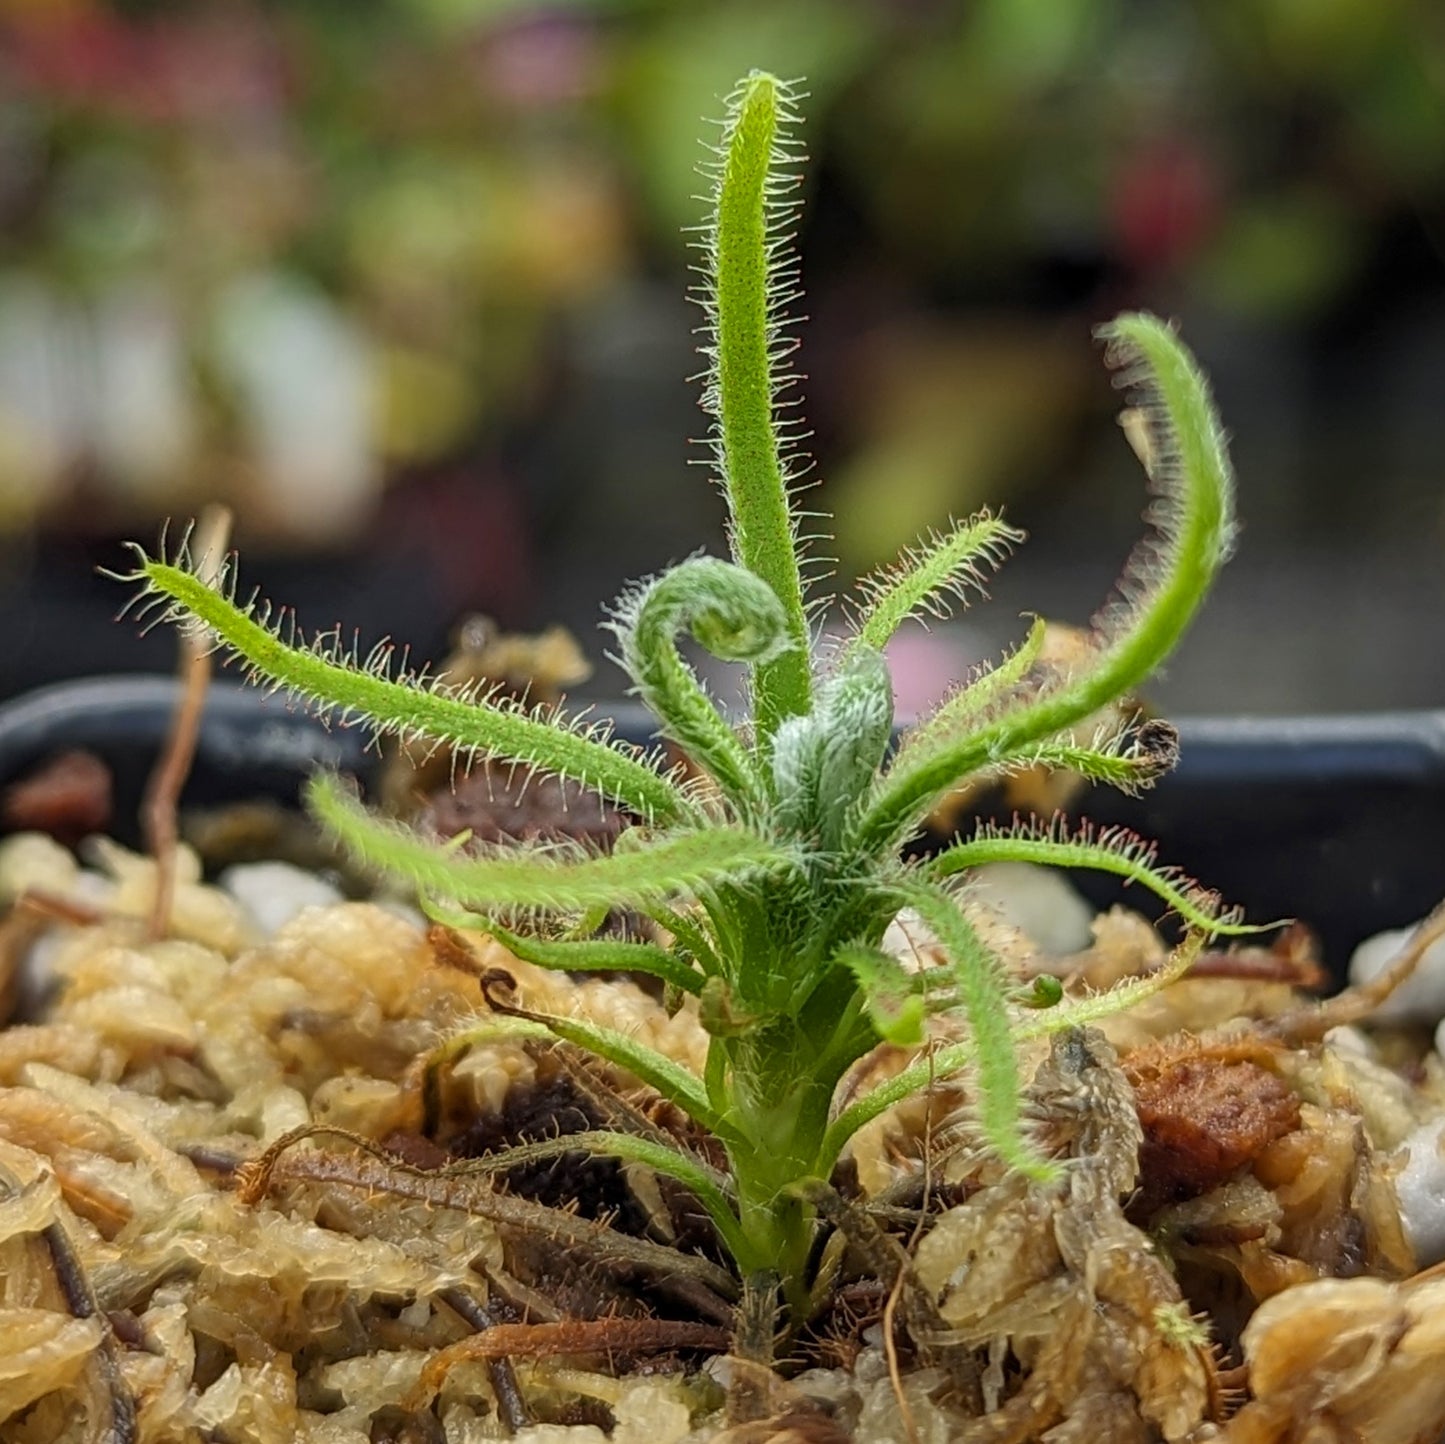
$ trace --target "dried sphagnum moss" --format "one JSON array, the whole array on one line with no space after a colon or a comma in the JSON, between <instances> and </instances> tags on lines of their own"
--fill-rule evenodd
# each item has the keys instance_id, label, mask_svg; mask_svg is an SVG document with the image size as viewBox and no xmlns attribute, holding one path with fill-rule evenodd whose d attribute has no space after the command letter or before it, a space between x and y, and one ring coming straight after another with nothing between
<instances>
[{"instance_id":1,"label":"dried sphagnum moss","mask_svg":"<svg viewBox=\"0 0 1445 1444\"><path fill-rule=\"evenodd\" d=\"M690 1006L672 1013L627 981L572 981L522 964L488 939L426 933L364 903L307 910L265 943L254 940L244 915L185 863L177 898L186 936L142 942L148 864L109 848L99 854L115 881L96 925L54 928L42 948L57 991L36 1022L0 1029L0 1440L21 1442L105 1437L170 1440L496 1439L504 1434L494 1374L458 1348L520 1305L562 1345L589 1292L566 1291L555 1260L591 1257L590 1308L638 1313L649 1288L667 1288L673 1318L711 1303L721 1313L692 1329L726 1326L726 1276L707 1259L677 1254L681 1277L665 1279L667 1249L496 1191L490 1177L436 1168L447 1157L427 1136L504 1112L560 1073L557 1060L510 1043L481 1045L439 1067L443 1044L480 1011L479 975L505 968L523 1006L601 1019L698 1068L704 1039ZM1032 1185L972 1147L967 1092L955 1085L859 1136L855 1161L864 1196L916 1202L923 1154L936 1195L900 1282L895 1379L877 1322L885 1300L860 1307L874 1327L837 1342L847 1364L770 1385L773 1417L727 1433L736 1441L1181 1440L1250 1444L1429 1439L1445 1414L1437 1367L1445 1301L1433 1273L1414 1277L1388 1178L1387 1152L1438 1105L1348 1040L1300 1050L1262 1035L1247 1019L1285 1014L1299 999L1284 983L1208 976L1183 982L1113 1028L1122 1057L1099 1034L1072 1034L1039 1059L1029 1099L1042 1137L1074 1159L1061 1186ZM669 1444L713 1438L725 1429L718 1386L672 1362L658 1375L612 1375L603 1355L516 1357L512 1385L546 1421L522 1429L527 1442ZM1055 963L1073 989L1147 969L1164 955L1152 928L1116 913L1098 920L1094 948ZM1239 1118L1224 1172L1157 1171L1141 1138ZM0 848L0 877L83 899L74 865L30 841ZM1249 1127L1258 1096L1273 1100L1270 1127ZM269 1172L235 1173L271 1145ZM644 1092L609 1081L649 1117ZM1130 1086L1152 1086L1143 1123ZM319 1124L358 1142L303 1137ZM927 966L927 941L914 935L914 965Z\"/></svg>"},{"instance_id":2,"label":"dried sphagnum moss","mask_svg":"<svg viewBox=\"0 0 1445 1444\"><path fill-rule=\"evenodd\" d=\"M0 1159L17 1181L0 1207L0 1437L19 1440L101 1437L112 1412L122 1419L121 1438L368 1441L374 1412L413 1389L429 1357L474 1331L451 1306L463 1295L485 1305L487 1272L502 1272L502 1232L492 1220L436 1197L421 1201L293 1179L270 1196L247 1202L233 1188L235 1167L286 1132L321 1123L376 1140L417 1133L424 1109L421 1061L479 1010L476 970L506 963L525 1000L551 1007L560 984L483 941L472 969L447 965L415 926L367 903L308 910L261 944L229 897L198 882L193 860L184 863L176 902L185 937L143 941L148 863L108 846L100 856L112 878L101 923L53 932L43 951L56 993L41 1021L0 1030ZM514 1043L476 1049L445 1077L448 1109L485 1114L532 1074L535 1061ZM65 1235L103 1311L124 1321L115 1389L101 1388L93 1376L110 1332L97 1316L75 1318L42 1240L47 1228ZM670 1017L628 983L579 988L571 1003L691 1052L688 1020ZM455 1439L497 1437L499 1426L486 1370L468 1365L446 1379L436 1410ZM82 900L75 866L28 839L0 852L0 870L14 890L40 885L52 896ZM490 1185L475 1179L464 1193L473 1199Z\"/></svg>"}]
</instances>

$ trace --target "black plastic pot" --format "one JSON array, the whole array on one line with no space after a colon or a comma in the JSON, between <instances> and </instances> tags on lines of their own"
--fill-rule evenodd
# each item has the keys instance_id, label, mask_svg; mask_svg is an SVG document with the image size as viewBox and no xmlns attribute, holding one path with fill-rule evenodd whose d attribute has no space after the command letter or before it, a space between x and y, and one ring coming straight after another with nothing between
<instances>
[{"instance_id":1,"label":"black plastic pot","mask_svg":"<svg viewBox=\"0 0 1445 1444\"><path fill-rule=\"evenodd\" d=\"M1340 969L1355 944L1373 932L1414 922L1445 896L1445 711L1314 718L1178 718L1182 756L1177 770L1140 800L1095 788L1076 809L1100 824L1123 824L1158 843L1161 860L1177 865L1261 920L1298 916L1320 933L1330 965ZM169 722L178 684L169 677L118 676L59 684L0 705L0 788L55 752L82 746L104 759L115 774L115 832L132 843L142 789ZM377 762L358 729L328 730L284 701L224 680L211 689L186 797L189 804L210 806L259 797L293 800L303 776L321 764L371 777ZM646 715L624 706L613 712L621 736L647 741ZM1098 903L1117 897L1109 880L1081 874L1077 882Z\"/></svg>"}]
</instances>

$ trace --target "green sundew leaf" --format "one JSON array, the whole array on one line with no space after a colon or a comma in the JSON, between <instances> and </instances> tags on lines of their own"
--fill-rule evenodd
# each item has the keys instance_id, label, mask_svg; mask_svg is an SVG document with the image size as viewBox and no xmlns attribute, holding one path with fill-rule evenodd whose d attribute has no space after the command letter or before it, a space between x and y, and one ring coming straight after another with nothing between
<instances>
[{"instance_id":1,"label":"green sundew leaf","mask_svg":"<svg viewBox=\"0 0 1445 1444\"><path fill-rule=\"evenodd\" d=\"M1025 536L985 510L904 554L894 566L864 579L859 585L866 599L848 646L860 645L881 651L905 620L921 615L943 618L950 614L952 601L964 601L969 590L982 594L986 575L996 570L1013 546L1023 541Z\"/></svg>"},{"instance_id":2,"label":"green sundew leaf","mask_svg":"<svg viewBox=\"0 0 1445 1444\"><path fill-rule=\"evenodd\" d=\"M702 927L692 919L674 910L653 905L648 908L649 916L672 935L678 946L694 959L706 975L711 976L720 973L721 969L714 946Z\"/></svg>"},{"instance_id":3,"label":"green sundew leaf","mask_svg":"<svg viewBox=\"0 0 1445 1444\"><path fill-rule=\"evenodd\" d=\"M829 1124L819 1151L819 1162L815 1171L824 1177L831 1172L847 1143L858 1131L890 1108L971 1066L976 1056L975 1043L971 1039L945 1047L927 1050L917 1060L885 1082L871 1089L842 1112Z\"/></svg>"},{"instance_id":4,"label":"green sundew leaf","mask_svg":"<svg viewBox=\"0 0 1445 1444\"><path fill-rule=\"evenodd\" d=\"M783 608L768 584L749 571L714 558L696 557L677 565L621 602L614 627L621 643L621 661L645 703L661 721L663 731L713 776L725 796L741 809L762 804L765 794L762 774L732 727L720 714L677 651L675 636L682 628L720 659L757 663L778 656L792 645Z\"/></svg>"},{"instance_id":5,"label":"green sundew leaf","mask_svg":"<svg viewBox=\"0 0 1445 1444\"><path fill-rule=\"evenodd\" d=\"M423 842L403 826L371 815L335 778L317 774L306 783L303 796L309 811L363 863L408 880L421 890L453 899L473 909L531 907L570 912L598 904L645 909L651 902L761 870L794 864L794 854L740 827L721 825L703 831L682 833L650 842L645 849L593 856L511 850L479 858Z\"/></svg>"},{"instance_id":6,"label":"green sundew leaf","mask_svg":"<svg viewBox=\"0 0 1445 1444\"><path fill-rule=\"evenodd\" d=\"M454 1059L471 1046L502 1038L551 1039L569 1043L628 1072L687 1113L699 1125L726 1142L737 1142L738 1134L710 1104L699 1081L692 1073L656 1050L615 1029L578 1018L528 1012L520 1015L491 1015L449 1039L435 1059Z\"/></svg>"},{"instance_id":7,"label":"green sundew leaf","mask_svg":"<svg viewBox=\"0 0 1445 1444\"><path fill-rule=\"evenodd\" d=\"M508 759L574 779L656 822L676 821L691 813L683 792L639 757L575 728L559 715L543 715L500 704L466 688L452 689L434 679L385 675L392 652L383 645L364 662L343 647L338 632L306 643L290 640L282 624L271 621L271 607L254 596L244 607L233 603L234 573L229 568L215 588L198 577L183 549L175 564L152 559L136 546L137 568L118 579L140 583L142 609L157 603L161 620L213 634L223 647L246 662L251 680L290 691L323 717L338 713L342 720L363 719L380 735L431 739L464 752Z\"/></svg>"},{"instance_id":8,"label":"green sundew leaf","mask_svg":"<svg viewBox=\"0 0 1445 1444\"><path fill-rule=\"evenodd\" d=\"M1176 870L1156 865L1154 845L1121 828L1094 829L1084 823L1071 834L1064 819L1056 818L1049 823L1017 824L1013 829L984 822L973 839L950 847L924 865L925 872L939 879L988 862L1018 861L1107 872L1141 884L1162 900L1191 927L1210 935L1242 936L1256 934L1280 925L1276 922L1257 925L1243 924L1234 916L1217 912L1218 900L1200 889Z\"/></svg>"},{"instance_id":9,"label":"green sundew leaf","mask_svg":"<svg viewBox=\"0 0 1445 1444\"><path fill-rule=\"evenodd\" d=\"M641 1164L683 1184L696 1196L718 1229L726 1247L734 1257L748 1258L749 1249L729 1200L730 1180L723 1174L681 1150L633 1134L602 1130L587 1130L516 1146L468 1162L466 1172L492 1173L576 1151L586 1152Z\"/></svg>"},{"instance_id":10,"label":"green sundew leaf","mask_svg":"<svg viewBox=\"0 0 1445 1444\"><path fill-rule=\"evenodd\" d=\"M1012 1022L1007 1004L1010 987L999 962L983 944L950 895L935 887L908 888L907 898L943 946L952 961L965 1014L968 1018L976 1060L978 1121L986 1141L1008 1166L1040 1181L1050 1181L1058 1175L1058 1166L1037 1153L1024 1136L1021 1120L1022 1091Z\"/></svg>"},{"instance_id":11,"label":"green sundew leaf","mask_svg":"<svg viewBox=\"0 0 1445 1444\"><path fill-rule=\"evenodd\" d=\"M915 979L892 956L878 949L851 943L838 951L837 960L852 972L863 992L868 1015L881 1040L900 1046L914 1046L922 1042L924 1035L925 1002Z\"/></svg>"},{"instance_id":12,"label":"green sundew leaf","mask_svg":"<svg viewBox=\"0 0 1445 1444\"><path fill-rule=\"evenodd\" d=\"M1086 1026L1130 1010L1185 976L1202 950L1205 934L1191 930L1179 944L1163 967L1143 977L1130 979L1107 990L1040 1009L1018 1022L1012 1031L1018 1043L1073 1028ZM858 1130L896 1104L973 1065L977 1051L975 1041L970 1039L928 1052L893 1077L864 1094L829 1125L820 1154L821 1168L831 1169L845 1146Z\"/></svg>"},{"instance_id":13,"label":"green sundew leaf","mask_svg":"<svg viewBox=\"0 0 1445 1444\"><path fill-rule=\"evenodd\" d=\"M451 921L459 916L452 912L441 919L454 925L488 933L521 960L549 970L571 972L617 971L649 974L690 994L700 994L704 980L702 974L660 946L615 939L550 940L515 933L480 915L465 915L467 922Z\"/></svg>"},{"instance_id":14,"label":"green sundew leaf","mask_svg":"<svg viewBox=\"0 0 1445 1444\"><path fill-rule=\"evenodd\" d=\"M940 794L977 768L1012 757L1030 745L1055 736L1136 688L1167 658L1187 629L1233 545L1232 479L1221 428L1200 369L1168 325L1151 316L1134 313L1100 329L1108 363L1118 371L1118 383L1133 390L1135 407L1148 423L1146 467L1156 500L1149 514L1159 530L1136 551L1126 572L1121 601L1097 620L1101 643L1095 665L1003 713L975 733L899 754L873 806L858 824L859 844L870 850L906 837Z\"/></svg>"},{"instance_id":15,"label":"green sundew leaf","mask_svg":"<svg viewBox=\"0 0 1445 1444\"><path fill-rule=\"evenodd\" d=\"M1099 738L1092 746L1063 741L1038 743L1013 756L1005 766L1010 770L1041 767L1069 770L1095 783L1104 783L1128 795L1135 795L1153 785L1176 764L1178 756L1178 734L1172 726L1155 718Z\"/></svg>"},{"instance_id":16,"label":"green sundew leaf","mask_svg":"<svg viewBox=\"0 0 1445 1444\"><path fill-rule=\"evenodd\" d=\"M795 182L777 168L786 158L784 133L793 120L789 90L776 77L754 70L729 97L711 219L703 241L705 280L701 296L711 337L704 351L710 362L702 404L715 419L715 440L731 516L731 542L735 560L768 584L783 607L793 648L754 666L755 726L765 751L781 718L808 712L811 692L807 625L796 541L796 524L787 489L788 474L776 416L780 390L788 383L779 366L788 346L780 339L796 276L780 229L788 224L793 206L784 198Z\"/></svg>"},{"instance_id":17,"label":"green sundew leaf","mask_svg":"<svg viewBox=\"0 0 1445 1444\"><path fill-rule=\"evenodd\" d=\"M1047 622L1037 617L1032 620L1028 634L1017 648L946 697L935 710L906 734L899 749L897 765L905 765L910 756L930 752L946 741L959 739L980 728L992 715L995 709L1017 689L1038 662L1046 640Z\"/></svg>"}]
</instances>

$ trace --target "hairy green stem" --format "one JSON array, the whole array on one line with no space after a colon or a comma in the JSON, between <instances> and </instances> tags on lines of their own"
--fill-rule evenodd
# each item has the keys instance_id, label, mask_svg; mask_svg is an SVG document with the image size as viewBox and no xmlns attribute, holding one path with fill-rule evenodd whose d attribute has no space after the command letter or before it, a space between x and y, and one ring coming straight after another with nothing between
<instances>
[{"instance_id":1,"label":"hairy green stem","mask_svg":"<svg viewBox=\"0 0 1445 1444\"><path fill-rule=\"evenodd\" d=\"M1152 850L1132 835L1118 832L1085 833L1073 838L1056 828L1033 835L990 830L941 852L928 863L926 871L940 878L994 862L1022 862L1107 872L1144 886L1183 918L1188 925L1210 935L1242 936L1264 931L1275 924L1253 925L1238 922L1208 910L1215 900L1191 891L1153 863Z\"/></svg>"},{"instance_id":2,"label":"hairy green stem","mask_svg":"<svg viewBox=\"0 0 1445 1444\"><path fill-rule=\"evenodd\" d=\"M962 598L969 588L982 592L985 573L993 571L1012 547L1022 541L1025 534L1007 526L1001 519L985 511L902 556L896 565L861 584L867 599L849 643L881 651L906 619L923 614L939 617L948 615L950 598Z\"/></svg>"},{"instance_id":3,"label":"hairy green stem","mask_svg":"<svg viewBox=\"0 0 1445 1444\"><path fill-rule=\"evenodd\" d=\"M752 870L794 865L796 853L735 824L653 840L646 850L621 850L595 857L514 850L489 856L472 857L424 841L403 826L373 816L333 778L320 773L307 781L303 796L309 811L365 864L410 879L414 885L474 907L532 907L571 912L596 905L645 908L649 902L694 890L712 880L744 876Z\"/></svg>"},{"instance_id":4,"label":"hairy green stem","mask_svg":"<svg viewBox=\"0 0 1445 1444\"><path fill-rule=\"evenodd\" d=\"M971 1032L978 1076L977 1110L979 1125L990 1146L1011 1167L1038 1181L1053 1180L1058 1166L1040 1156L1023 1135L1020 1113L1021 1089L1013 1023L1007 1010L1007 987L999 960L992 956L951 896L939 889L917 887L907 892L908 900L950 955L960 996Z\"/></svg>"}]
</instances>

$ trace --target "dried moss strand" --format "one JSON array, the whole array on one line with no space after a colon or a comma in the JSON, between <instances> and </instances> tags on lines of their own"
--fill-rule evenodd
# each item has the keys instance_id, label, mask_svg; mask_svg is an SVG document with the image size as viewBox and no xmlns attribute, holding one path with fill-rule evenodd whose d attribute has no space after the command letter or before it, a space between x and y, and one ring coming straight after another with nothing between
<instances>
[{"instance_id":1,"label":"dried moss strand","mask_svg":"<svg viewBox=\"0 0 1445 1444\"><path fill-rule=\"evenodd\" d=\"M176 605L167 618L183 625L198 618L226 648L247 661L255 679L286 689L320 709L363 717L380 731L402 737L434 739L462 752L474 751L570 777L656 822L674 821L688 814L688 803L679 789L641 760L557 723L467 697L380 675L343 657L330 657L318 647L288 644L275 627L252 616L256 603L243 609L184 568L142 555L139 569L129 578Z\"/></svg>"},{"instance_id":2,"label":"dried moss strand","mask_svg":"<svg viewBox=\"0 0 1445 1444\"><path fill-rule=\"evenodd\" d=\"M607 1156L642 1165L683 1184L696 1197L719 1232L730 1253L737 1258L748 1257L748 1246L728 1197L728 1181L726 1176L675 1148L628 1133L603 1130L586 1130L544 1140L510 1147L481 1159L468 1161L467 1171L494 1173L575 1151Z\"/></svg>"},{"instance_id":3,"label":"dried moss strand","mask_svg":"<svg viewBox=\"0 0 1445 1444\"><path fill-rule=\"evenodd\" d=\"M691 1280L725 1299L737 1297L738 1283L725 1269L709 1260L617 1231L604 1223L494 1190L488 1181L445 1170L426 1171L410 1166L371 1141L338 1130L308 1126L292 1131L266 1151L271 1162L255 1180L252 1203L271 1187L293 1181L308 1181L350 1187L366 1193L382 1193L423 1203L431 1207L454 1209L532 1234L566 1248L575 1248L605 1267L644 1272L659 1280ZM320 1150L280 1154L305 1136L327 1132L341 1135L361 1151L361 1157Z\"/></svg>"},{"instance_id":4,"label":"dried moss strand","mask_svg":"<svg viewBox=\"0 0 1445 1444\"><path fill-rule=\"evenodd\" d=\"M731 98L716 199L715 223L710 239L714 354L709 389L715 410L724 484L732 516L732 546L736 561L769 584L783 608L794 649L756 665L753 674L758 735L766 742L784 716L807 713L811 696L807 627L795 533L775 419L775 355L780 321L775 311L776 258L769 226L769 206L778 180L772 168L786 99L776 77L754 71Z\"/></svg>"},{"instance_id":5,"label":"dried moss strand","mask_svg":"<svg viewBox=\"0 0 1445 1444\"><path fill-rule=\"evenodd\" d=\"M692 1321L615 1315L599 1319L569 1319L552 1322L499 1324L437 1351L428 1358L415 1384L404 1397L408 1413L424 1416L432 1400L440 1393L452 1368L465 1362L511 1357L535 1359L557 1356L606 1356L672 1352L687 1349L719 1353L727 1349L729 1333L718 1326ZM562 1426L543 1425L539 1437Z\"/></svg>"}]
</instances>

